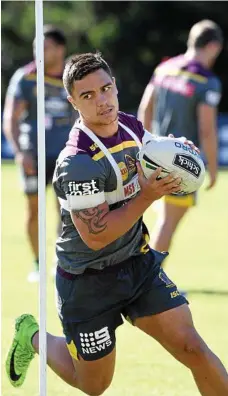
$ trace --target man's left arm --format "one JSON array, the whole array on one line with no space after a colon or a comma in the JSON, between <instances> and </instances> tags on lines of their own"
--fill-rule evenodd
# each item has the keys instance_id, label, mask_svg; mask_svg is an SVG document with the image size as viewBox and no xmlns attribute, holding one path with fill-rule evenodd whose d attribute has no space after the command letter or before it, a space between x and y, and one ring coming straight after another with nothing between
<instances>
[{"instance_id":1,"label":"man's left arm","mask_svg":"<svg viewBox=\"0 0 228 396\"><path fill-rule=\"evenodd\" d=\"M199 138L201 146L206 158L207 162L207 168L209 173L210 179L208 189L212 188L215 185L217 176L217 161L218 163L217 154L218 150L217 135L217 111L218 105L220 101L221 95L221 84L217 78L212 78L204 89L200 92L200 96L199 101L197 108L198 127L199 133Z\"/></svg>"}]
</instances>

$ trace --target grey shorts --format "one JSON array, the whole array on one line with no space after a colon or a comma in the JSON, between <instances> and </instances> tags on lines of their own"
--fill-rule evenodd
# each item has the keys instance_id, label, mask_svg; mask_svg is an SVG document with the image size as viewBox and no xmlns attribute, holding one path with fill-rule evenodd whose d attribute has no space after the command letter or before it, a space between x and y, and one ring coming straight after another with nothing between
<instances>
[{"instance_id":1,"label":"grey shorts","mask_svg":"<svg viewBox=\"0 0 228 396\"><path fill-rule=\"evenodd\" d=\"M20 172L22 188L24 193L27 195L37 194L38 192L38 167L37 160L34 156L34 160L36 164L36 173L33 175L27 175L22 167L21 169L20 167ZM45 179L46 186L52 182L53 175L54 173L56 163L56 159L54 158L46 158L46 181Z\"/></svg>"}]
</instances>

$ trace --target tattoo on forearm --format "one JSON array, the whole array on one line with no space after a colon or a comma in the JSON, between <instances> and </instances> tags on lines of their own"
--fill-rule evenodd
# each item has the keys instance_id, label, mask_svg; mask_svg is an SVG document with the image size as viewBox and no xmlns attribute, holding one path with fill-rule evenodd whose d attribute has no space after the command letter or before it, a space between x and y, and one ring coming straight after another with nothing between
<instances>
[{"instance_id":1,"label":"tattoo on forearm","mask_svg":"<svg viewBox=\"0 0 228 396\"><path fill-rule=\"evenodd\" d=\"M103 218L104 216L104 210L102 210L97 207L94 208L86 209L78 211L74 211L74 215L75 214L77 218L81 219L88 227L90 233L94 234L98 234L104 231L107 227L107 222L105 222Z\"/></svg>"}]
</instances>

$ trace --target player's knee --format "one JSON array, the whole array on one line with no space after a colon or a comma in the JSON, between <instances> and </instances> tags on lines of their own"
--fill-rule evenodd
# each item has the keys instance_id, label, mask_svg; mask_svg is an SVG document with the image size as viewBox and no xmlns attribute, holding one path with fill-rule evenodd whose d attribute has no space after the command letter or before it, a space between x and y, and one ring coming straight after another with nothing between
<instances>
[{"instance_id":1,"label":"player's knee","mask_svg":"<svg viewBox=\"0 0 228 396\"><path fill-rule=\"evenodd\" d=\"M107 388L101 389L103 388L97 388L89 390L88 394L87 392L86 394L89 396L99 396L103 394Z\"/></svg>"},{"instance_id":2,"label":"player's knee","mask_svg":"<svg viewBox=\"0 0 228 396\"><path fill-rule=\"evenodd\" d=\"M32 213L28 213L27 219L26 222L26 226L28 230L35 229L33 228L38 227L38 216L36 214Z\"/></svg>"},{"instance_id":3,"label":"player's knee","mask_svg":"<svg viewBox=\"0 0 228 396\"><path fill-rule=\"evenodd\" d=\"M105 380L99 380L99 381L95 383L91 383L91 381L89 381L88 385L83 387L82 391L88 395L89 396L99 396L103 394L108 388L110 385L111 381L107 380L103 379Z\"/></svg>"},{"instance_id":4,"label":"player's knee","mask_svg":"<svg viewBox=\"0 0 228 396\"><path fill-rule=\"evenodd\" d=\"M161 235L165 235L167 239L167 237L172 235L175 230L177 226L177 223L174 222L167 218L164 218L159 224L160 229L160 233Z\"/></svg>"},{"instance_id":5,"label":"player's knee","mask_svg":"<svg viewBox=\"0 0 228 396\"><path fill-rule=\"evenodd\" d=\"M207 346L195 330L189 330L191 331L187 331L184 335L183 340L181 347L181 359L183 363L191 369L192 369L200 365L204 362L208 355L209 350Z\"/></svg>"}]
</instances>

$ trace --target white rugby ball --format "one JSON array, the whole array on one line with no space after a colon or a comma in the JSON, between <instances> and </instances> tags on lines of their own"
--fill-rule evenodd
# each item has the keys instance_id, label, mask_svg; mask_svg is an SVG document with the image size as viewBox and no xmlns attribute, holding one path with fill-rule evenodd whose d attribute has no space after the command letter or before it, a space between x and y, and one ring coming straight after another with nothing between
<instances>
[{"instance_id":1,"label":"white rugby ball","mask_svg":"<svg viewBox=\"0 0 228 396\"><path fill-rule=\"evenodd\" d=\"M184 144L185 138L157 137L155 136L144 144L139 152L138 157L144 173L145 177L149 178L158 167L162 167L162 171L160 175L162 178L166 176L171 172L175 172L177 177L181 177L182 181L180 187L181 191L173 194L178 195L185 195L194 192L199 189L203 182L205 177L205 167L202 159L200 155L188 145Z\"/></svg>"}]
</instances>

